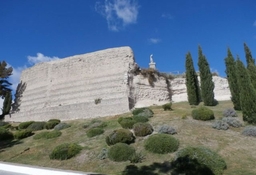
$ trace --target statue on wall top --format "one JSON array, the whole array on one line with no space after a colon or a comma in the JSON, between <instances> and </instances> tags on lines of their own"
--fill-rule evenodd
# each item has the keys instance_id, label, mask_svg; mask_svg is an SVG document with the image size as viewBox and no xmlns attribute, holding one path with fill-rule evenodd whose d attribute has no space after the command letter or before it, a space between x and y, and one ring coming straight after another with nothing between
<instances>
[{"instance_id":1,"label":"statue on wall top","mask_svg":"<svg viewBox=\"0 0 256 175\"><path fill-rule=\"evenodd\" d=\"M153 63L153 54L151 54L150 57L150 63Z\"/></svg>"}]
</instances>

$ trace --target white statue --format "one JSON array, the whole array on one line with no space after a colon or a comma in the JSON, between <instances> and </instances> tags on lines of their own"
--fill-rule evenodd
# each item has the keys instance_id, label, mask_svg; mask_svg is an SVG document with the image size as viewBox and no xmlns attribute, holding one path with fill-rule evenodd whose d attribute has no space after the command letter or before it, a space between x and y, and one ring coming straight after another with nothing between
<instances>
[{"instance_id":1,"label":"white statue","mask_svg":"<svg viewBox=\"0 0 256 175\"><path fill-rule=\"evenodd\" d=\"M153 54L151 54L150 57L150 63L153 63Z\"/></svg>"}]
</instances>

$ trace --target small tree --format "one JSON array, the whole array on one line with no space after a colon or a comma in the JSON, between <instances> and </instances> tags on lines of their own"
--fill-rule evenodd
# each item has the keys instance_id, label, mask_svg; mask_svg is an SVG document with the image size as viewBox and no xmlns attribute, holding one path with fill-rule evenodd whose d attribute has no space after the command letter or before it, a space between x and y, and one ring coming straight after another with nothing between
<instances>
[{"instance_id":1,"label":"small tree","mask_svg":"<svg viewBox=\"0 0 256 175\"><path fill-rule=\"evenodd\" d=\"M12 96L11 92L8 92L5 97L3 104L2 115L10 114L9 113L11 108L12 100Z\"/></svg>"},{"instance_id":2,"label":"small tree","mask_svg":"<svg viewBox=\"0 0 256 175\"><path fill-rule=\"evenodd\" d=\"M241 107L243 115L243 120L248 122L249 123L256 124L256 92L250 80L250 77L243 63L238 59L236 65L237 74L237 78L239 86L240 92L240 99Z\"/></svg>"},{"instance_id":3,"label":"small tree","mask_svg":"<svg viewBox=\"0 0 256 175\"><path fill-rule=\"evenodd\" d=\"M229 48L228 47L227 56L225 59L226 70L227 78L231 94L231 99L233 103L235 111L236 110L241 110L240 102L239 89L238 83L237 80L236 67L236 63L234 58Z\"/></svg>"},{"instance_id":4,"label":"small tree","mask_svg":"<svg viewBox=\"0 0 256 175\"><path fill-rule=\"evenodd\" d=\"M8 79L11 74L12 76L12 71L13 71L12 67L7 68L7 63L4 61L0 62L0 95L3 99L7 93L12 91L11 90L10 85L11 85L13 84L9 83L7 79Z\"/></svg>"},{"instance_id":5,"label":"small tree","mask_svg":"<svg viewBox=\"0 0 256 175\"><path fill-rule=\"evenodd\" d=\"M12 85L8 80L9 76L12 74L12 70L13 70L11 67L7 68L7 63L4 61L0 62L0 97L3 98L4 98L2 113L2 115L0 115L0 119L3 119L4 117L4 115L8 114L10 110L12 101L12 97L10 85Z\"/></svg>"},{"instance_id":6,"label":"small tree","mask_svg":"<svg viewBox=\"0 0 256 175\"><path fill-rule=\"evenodd\" d=\"M19 111L19 107L21 102L21 99L22 95L26 88L26 83L25 83L21 81L18 85L16 89L16 91L14 97L15 97L14 99L14 103L12 105L12 113L18 112Z\"/></svg>"},{"instance_id":7,"label":"small tree","mask_svg":"<svg viewBox=\"0 0 256 175\"><path fill-rule=\"evenodd\" d=\"M193 62L192 57L189 51L186 55L186 65L185 63L186 71L186 83L187 91L188 101L190 105L198 105L200 102L200 89L196 72L195 71Z\"/></svg>"},{"instance_id":8,"label":"small tree","mask_svg":"<svg viewBox=\"0 0 256 175\"><path fill-rule=\"evenodd\" d=\"M201 47L199 45L198 50L198 57L199 55L198 61L198 65L200 73L201 87L201 96L204 103L204 105L208 106L212 106L216 105L216 103L214 97L214 91L213 93L214 88L214 84L212 80L212 76L208 62L205 56L203 55Z\"/></svg>"}]
</instances>

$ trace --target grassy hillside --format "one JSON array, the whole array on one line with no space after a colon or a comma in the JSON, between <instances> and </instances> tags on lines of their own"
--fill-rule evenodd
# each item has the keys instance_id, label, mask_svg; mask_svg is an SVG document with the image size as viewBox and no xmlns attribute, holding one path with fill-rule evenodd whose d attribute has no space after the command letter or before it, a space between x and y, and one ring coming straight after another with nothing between
<instances>
[{"instance_id":1,"label":"grassy hillside","mask_svg":"<svg viewBox=\"0 0 256 175\"><path fill-rule=\"evenodd\" d=\"M27 164L64 169L92 172L107 174L121 174L127 166L132 165L139 167L145 166L145 168L154 167L151 174L167 174L162 170L169 166L167 161L171 161L175 158L175 153L164 154L164 155L150 153L145 150L143 146L143 142L147 137L137 137L135 143L131 144L139 152L146 157L141 163L133 164L128 161L119 163L107 159L101 160L97 157L103 148L109 148L105 141L105 137L115 129L122 128L116 120L121 116L128 116L132 114L128 113L123 115L100 118L100 120L105 121L108 125L104 128L105 132L101 135L90 138L86 136L86 129L83 128L84 125L90 123L91 119L81 120L67 121L72 127L60 131L63 133L60 137L51 139L43 139L35 140L32 136L18 141L6 142L1 142L0 147L0 160L3 161ZM231 128L225 131L213 129L211 125L213 121L200 121L192 119L190 115L193 109L185 102L173 104L173 111L165 111L159 106L154 106L150 108L155 112L154 117L150 118L149 123L152 124L155 130L160 125L167 124L176 128L177 134L173 136L180 141L179 150L187 146L205 146L215 151L224 158L227 164L227 168L224 172L225 175L241 175L256 174L256 168L255 164L256 158L256 138L244 136L240 134L244 127L238 128ZM66 160L50 160L49 155L54 148L61 143L77 143L84 148L76 157ZM216 119L222 117L222 112L228 108L232 108L232 103L229 101L219 102L217 107L210 107L214 112ZM241 113L238 113L240 121L242 121ZM36 134L43 131L35 131ZM189 117L184 119L184 115Z\"/></svg>"}]
</instances>

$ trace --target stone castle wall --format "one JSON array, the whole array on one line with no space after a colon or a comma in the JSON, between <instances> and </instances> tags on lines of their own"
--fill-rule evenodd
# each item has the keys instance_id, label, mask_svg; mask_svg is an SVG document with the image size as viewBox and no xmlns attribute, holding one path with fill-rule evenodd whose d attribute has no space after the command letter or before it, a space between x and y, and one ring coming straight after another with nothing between
<instances>
[{"instance_id":1,"label":"stone castle wall","mask_svg":"<svg viewBox=\"0 0 256 175\"><path fill-rule=\"evenodd\" d=\"M38 121L44 121L55 118L65 120L100 117L125 113L130 111L133 107L148 106L170 101L168 98L168 92L165 80L158 77L154 87L150 86L147 79L140 75L134 75L133 71L138 67L134 60L134 55L130 47L122 47L103 50L86 54L74 56L58 60L38 64L23 71L21 77L21 81L26 83L26 88L22 95L19 111L10 116L5 116L5 121L27 121L31 120ZM95 99L101 99L99 104L95 104Z\"/></svg>"},{"instance_id":2,"label":"stone castle wall","mask_svg":"<svg viewBox=\"0 0 256 175\"><path fill-rule=\"evenodd\" d=\"M47 120L53 118L57 118L65 120L71 119L84 118L113 115L127 112L130 110L129 106L133 106L135 104L129 104L128 94L129 86L127 78L127 74L134 67L134 56L130 47L122 47L120 48L108 49L91 53L69 57L64 59L39 64L27 69L22 72L21 80L27 84L26 88L21 99L20 111L16 113L12 114L11 118L6 116L6 120L18 121L33 120ZM95 104L95 99L101 99L100 104Z\"/></svg>"}]
</instances>

